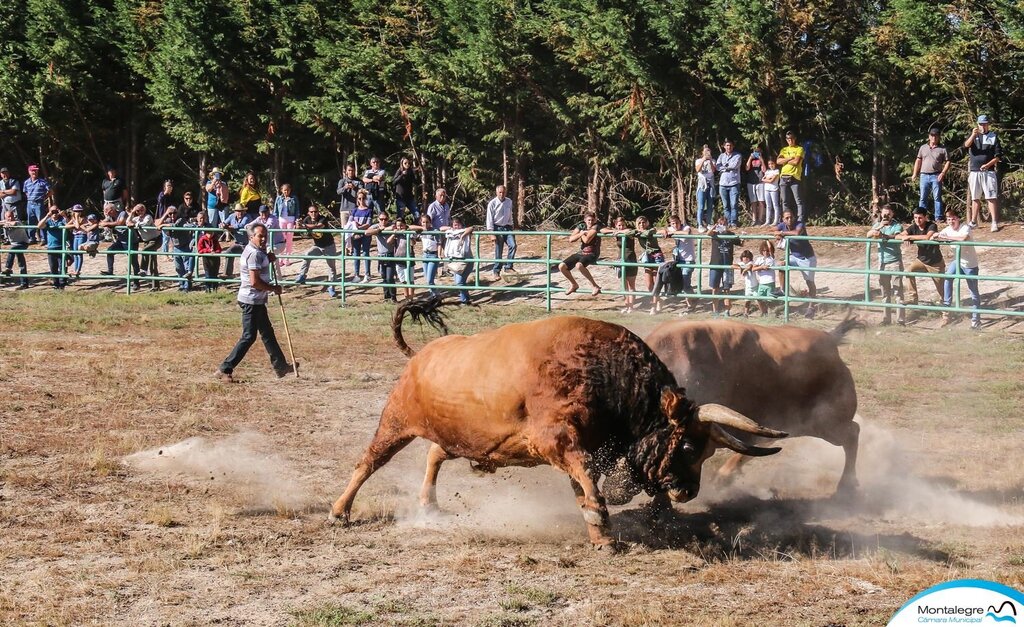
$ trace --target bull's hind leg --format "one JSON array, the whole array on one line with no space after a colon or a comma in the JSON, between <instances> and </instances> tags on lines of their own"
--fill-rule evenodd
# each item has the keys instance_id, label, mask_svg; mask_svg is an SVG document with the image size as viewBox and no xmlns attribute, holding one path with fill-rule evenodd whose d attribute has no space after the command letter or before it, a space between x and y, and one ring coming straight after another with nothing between
<instances>
[{"instance_id":1,"label":"bull's hind leg","mask_svg":"<svg viewBox=\"0 0 1024 627\"><path fill-rule=\"evenodd\" d=\"M425 475L419 498L420 504L423 508L430 510L436 510L438 506L436 496L436 484L439 471L443 462L453 458L441 447L435 443L431 447L428 453L427 460L427 466Z\"/></svg>"},{"instance_id":2,"label":"bull's hind leg","mask_svg":"<svg viewBox=\"0 0 1024 627\"><path fill-rule=\"evenodd\" d=\"M410 443L416 437L406 433L402 428L387 424L383 418L373 439L354 471L352 477L345 491L334 504L328 519L332 521L339 519L345 524L349 523L352 503L358 491L362 485L373 473L384 465L399 451Z\"/></svg>"},{"instance_id":3,"label":"bull's hind leg","mask_svg":"<svg viewBox=\"0 0 1024 627\"><path fill-rule=\"evenodd\" d=\"M856 492L859 486L856 474L856 467L858 452L860 426L855 422L851 420L843 423L823 437L829 442L844 449L845 457L844 467L841 478L838 484L836 493L840 495L848 495Z\"/></svg>"}]
</instances>

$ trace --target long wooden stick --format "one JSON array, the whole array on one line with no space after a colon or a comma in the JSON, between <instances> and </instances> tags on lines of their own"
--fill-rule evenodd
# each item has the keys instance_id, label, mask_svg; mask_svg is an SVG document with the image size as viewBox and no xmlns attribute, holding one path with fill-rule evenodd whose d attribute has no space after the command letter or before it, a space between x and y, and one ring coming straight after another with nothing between
<instances>
[{"instance_id":1,"label":"long wooden stick","mask_svg":"<svg viewBox=\"0 0 1024 627\"><path fill-rule=\"evenodd\" d=\"M277 296L285 332L286 340L293 369L296 378L299 379L298 366L296 362L287 319L282 297L278 292ZM271 271L275 286L279 285L277 277L276 266L276 262L271 262Z\"/></svg>"}]
</instances>

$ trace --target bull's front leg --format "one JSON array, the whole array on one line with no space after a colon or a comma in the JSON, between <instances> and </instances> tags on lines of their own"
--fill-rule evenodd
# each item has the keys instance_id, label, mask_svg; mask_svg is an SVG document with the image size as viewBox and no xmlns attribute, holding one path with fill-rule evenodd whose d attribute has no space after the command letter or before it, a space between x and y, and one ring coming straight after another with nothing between
<instances>
[{"instance_id":1,"label":"bull's front leg","mask_svg":"<svg viewBox=\"0 0 1024 627\"><path fill-rule=\"evenodd\" d=\"M563 456L563 468L570 476L573 489L577 497L577 502L581 509L584 520L587 525L590 540L596 548L615 552L618 548L617 543L609 534L609 516L605 500L597 486L598 474L591 466L590 456L583 451L567 451Z\"/></svg>"}]
</instances>

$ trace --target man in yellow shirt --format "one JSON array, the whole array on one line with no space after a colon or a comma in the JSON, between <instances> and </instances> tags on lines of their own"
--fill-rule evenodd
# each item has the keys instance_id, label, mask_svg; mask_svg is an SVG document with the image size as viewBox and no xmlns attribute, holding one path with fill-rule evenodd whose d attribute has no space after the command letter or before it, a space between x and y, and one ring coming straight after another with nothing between
<instances>
[{"instance_id":1,"label":"man in yellow shirt","mask_svg":"<svg viewBox=\"0 0 1024 627\"><path fill-rule=\"evenodd\" d=\"M781 151L776 161L777 165L781 167L780 178L780 193L783 212L792 210L792 205L789 198L792 193L792 203L796 204L797 222L804 222L806 217L803 201L801 197L800 184L802 174L804 157L804 149L797 144L797 138L792 130L786 132L785 136L787 144Z\"/></svg>"}]
</instances>

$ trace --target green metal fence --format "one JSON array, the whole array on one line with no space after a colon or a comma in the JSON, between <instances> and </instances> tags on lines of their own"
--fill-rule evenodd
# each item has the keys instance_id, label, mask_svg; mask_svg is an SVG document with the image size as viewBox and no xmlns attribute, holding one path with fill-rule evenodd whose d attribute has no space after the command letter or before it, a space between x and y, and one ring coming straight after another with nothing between
<instances>
[{"instance_id":1,"label":"green metal fence","mask_svg":"<svg viewBox=\"0 0 1024 627\"><path fill-rule=\"evenodd\" d=\"M676 296L708 301L716 299L765 300L781 307L780 314L788 320L797 305L839 305L877 309L936 311L955 313L979 313L986 316L1023 316L1024 310L1019 304L1003 308L961 306L961 287L965 278L977 281L984 301L985 285L1023 283L1024 277L1011 274L969 276L946 272L939 274L877 269L878 240L866 238L806 236L786 238L781 242L775 268L786 275L786 284L791 286L790 279L800 276L804 269L789 264L789 247L794 240L864 247L863 265L859 267L829 266L827 258L818 258L819 265L812 270L820 277L835 275L858 275L863 277L862 297L813 298L793 294L791 287L778 297L745 296L742 292L712 294L705 290L705 271L711 269L729 270L732 266L717 266L705 262L705 249L712 243L707 235L673 235L670 239L693 239L696 262L686 265L692 269L693 292ZM553 280L560 259L553 257L554 242L566 240L568 233L555 231L475 231L471 234L474 266L466 285L439 284L428 287L441 293L459 290L482 292L539 295L548 311L552 310L552 297L565 289ZM111 255L128 260L122 272L111 275L95 271L75 277L76 282L122 282L127 293L137 291L144 280L158 285L172 283L191 288L239 283L237 276L201 277L200 260L205 257L238 258L238 253L202 254L195 252L195 245L187 252L171 249L139 250L140 236L135 229L123 229L127 237L127 250L107 252L102 242L95 258ZM6 285L44 280L66 282L70 277L68 260L87 253L70 248L71 232L63 229L60 249L33 247L21 249L8 244L0 248ZM352 281L347 274L348 263L358 260L367 262L394 261L422 269L424 262L445 262L414 254L398 257L348 254L342 244L333 258L340 268L336 280L306 280L305 286L335 289L343 305L353 294L384 287L424 289L428 286L405 273L397 283L389 284L378 281L366 283ZM934 278L952 281L953 297L949 307L939 303L908 304L901 302L886 303L872 298L872 290L881 275L929 282ZM514 259L519 280L512 284L482 281L494 262L492 236L515 235L520 245L529 238L544 255ZM917 255L915 245L938 246L952 250L952 262L944 270L959 265L961 252L965 246L1016 249L1024 253L1024 242L926 242L915 242L902 252L906 263ZM595 264L600 267L635 267L639 269L656 269L658 265L624 261L626 240L617 235L601 235L606 246L604 258ZM152 256L165 259L162 275L132 271L131 258L142 260ZM620 272L617 289L602 289L602 293L612 296L632 295L639 298L650 296L646 290L627 290L625 272ZM33 260L31 271L23 275L13 271L11 256L19 253ZM301 254L278 255L283 262L324 261L325 256ZM46 255L57 255L59 272L39 271L39 260ZM754 242L776 239L771 233L719 237ZM167 273L175 257L184 258L187 270L184 276ZM194 227L165 227L162 232L185 231L221 233L219 229L201 229ZM406 232L407 250L412 251L417 234ZM342 239L354 231L335 229L328 232ZM281 279L282 285L295 284L293 279ZM443 241L444 233L421 234L438 237ZM36 229L32 225L6 228ZM301 248L303 240L295 240L296 248ZM95 262L85 262L82 267L93 266ZM305 230L295 230L294 235L304 234Z\"/></svg>"}]
</instances>

